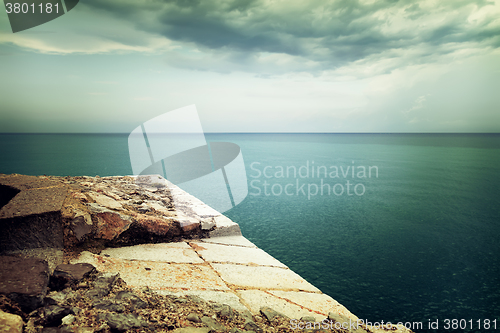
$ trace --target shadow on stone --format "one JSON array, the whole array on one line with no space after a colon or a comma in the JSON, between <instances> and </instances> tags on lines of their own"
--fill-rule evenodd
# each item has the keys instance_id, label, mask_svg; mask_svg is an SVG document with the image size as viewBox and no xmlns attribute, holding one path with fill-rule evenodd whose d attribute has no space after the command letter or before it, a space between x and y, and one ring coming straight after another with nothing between
<instances>
[{"instance_id":1,"label":"shadow on stone","mask_svg":"<svg viewBox=\"0 0 500 333\"><path fill-rule=\"evenodd\" d=\"M21 191L19 190L9 186L3 185L0 184L0 209L3 207L11 200Z\"/></svg>"}]
</instances>

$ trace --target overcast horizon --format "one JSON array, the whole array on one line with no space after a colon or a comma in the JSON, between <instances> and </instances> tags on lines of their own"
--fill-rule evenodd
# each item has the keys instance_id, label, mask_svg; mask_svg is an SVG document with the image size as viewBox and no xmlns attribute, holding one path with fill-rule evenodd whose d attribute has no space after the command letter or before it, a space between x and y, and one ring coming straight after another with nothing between
<instances>
[{"instance_id":1,"label":"overcast horizon","mask_svg":"<svg viewBox=\"0 0 500 333\"><path fill-rule=\"evenodd\" d=\"M326 1L188 0L182 1L82 0L74 9L57 19L28 30L13 34L5 10L0 15L0 73L2 77L0 103L0 133L129 133L142 123L163 113L192 104L196 105L204 132L210 133L500 133L500 0L490 1Z\"/></svg>"}]
</instances>

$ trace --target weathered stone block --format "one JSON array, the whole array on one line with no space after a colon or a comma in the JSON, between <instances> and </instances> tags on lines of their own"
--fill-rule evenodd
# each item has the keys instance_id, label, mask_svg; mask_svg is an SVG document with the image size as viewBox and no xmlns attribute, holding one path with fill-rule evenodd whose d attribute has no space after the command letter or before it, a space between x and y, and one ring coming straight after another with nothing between
<instances>
[{"instance_id":1,"label":"weathered stone block","mask_svg":"<svg viewBox=\"0 0 500 333\"><path fill-rule=\"evenodd\" d=\"M46 294L49 281L49 270L47 262L39 259L23 258L8 256L2 256L0 259L0 294L3 294L17 302L23 311L29 312L43 305L43 300Z\"/></svg>"},{"instance_id":2,"label":"weathered stone block","mask_svg":"<svg viewBox=\"0 0 500 333\"><path fill-rule=\"evenodd\" d=\"M54 289L61 289L77 283L84 278L88 276L92 273L97 271L93 265L86 263L80 263L78 264L62 264L57 266L53 273L50 281L51 285Z\"/></svg>"},{"instance_id":3,"label":"weathered stone block","mask_svg":"<svg viewBox=\"0 0 500 333\"><path fill-rule=\"evenodd\" d=\"M67 187L57 182L38 177L17 175L5 175L0 178L0 252L41 247L63 248L63 229L60 211L67 194Z\"/></svg>"},{"instance_id":4,"label":"weathered stone block","mask_svg":"<svg viewBox=\"0 0 500 333\"><path fill-rule=\"evenodd\" d=\"M6 313L0 310L0 332L5 333L22 333L23 324L23 320L20 316L8 313Z\"/></svg>"}]
</instances>

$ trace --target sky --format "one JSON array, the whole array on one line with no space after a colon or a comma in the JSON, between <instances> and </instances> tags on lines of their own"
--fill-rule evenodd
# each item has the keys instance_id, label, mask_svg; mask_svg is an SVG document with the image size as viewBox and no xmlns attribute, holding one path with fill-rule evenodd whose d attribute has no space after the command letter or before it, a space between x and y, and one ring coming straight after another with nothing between
<instances>
[{"instance_id":1,"label":"sky","mask_svg":"<svg viewBox=\"0 0 500 333\"><path fill-rule=\"evenodd\" d=\"M195 103L204 132L398 132L500 132L500 0L381 1L361 0L82 0L68 13L52 21L24 31L13 33L5 10L0 10L0 133L24 132L47 133L128 133L145 121L172 110Z\"/></svg>"}]
</instances>

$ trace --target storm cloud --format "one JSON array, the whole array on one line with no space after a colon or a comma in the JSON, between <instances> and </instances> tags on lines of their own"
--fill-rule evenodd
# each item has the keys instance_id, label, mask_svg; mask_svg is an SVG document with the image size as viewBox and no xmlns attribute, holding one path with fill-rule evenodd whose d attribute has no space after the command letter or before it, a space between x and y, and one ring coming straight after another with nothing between
<instances>
[{"instance_id":1,"label":"storm cloud","mask_svg":"<svg viewBox=\"0 0 500 333\"><path fill-rule=\"evenodd\" d=\"M437 61L438 57L467 49L489 50L500 47L500 22L495 2L483 0L473 1L378 1L326 0L304 1L238 0L221 1L217 0L131 1L105 0L90 0L85 4L94 10L106 12L116 18L134 22L135 28L186 45L187 50L178 50L182 56L172 56L172 62L180 66L208 69L196 54L190 55L189 49L204 53L204 58L211 68L223 70L213 64L219 62L230 69L269 72L284 70L316 72L335 69L357 61L369 60L375 62L381 59L393 59L392 63L378 68L379 73L387 72L399 66L401 62L410 65Z\"/></svg>"}]
</instances>

